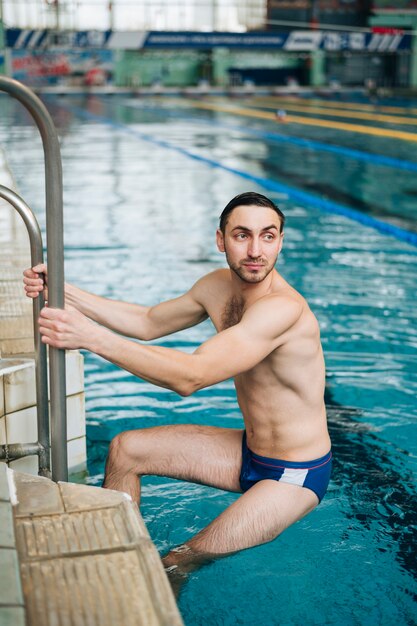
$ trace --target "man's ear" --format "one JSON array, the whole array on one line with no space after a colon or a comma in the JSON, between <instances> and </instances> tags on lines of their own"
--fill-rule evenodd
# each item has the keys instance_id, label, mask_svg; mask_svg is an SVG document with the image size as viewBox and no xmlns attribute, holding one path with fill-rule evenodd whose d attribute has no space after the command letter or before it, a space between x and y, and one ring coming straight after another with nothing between
<instances>
[{"instance_id":1,"label":"man's ear","mask_svg":"<svg viewBox=\"0 0 417 626\"><path fill-rule=\"evenodd\" d=\"M223 253L225 252L224 241L224 237L222 231L219 229L217 229L216 234L216 241L218 250Z\"/></svg>"}]
</instances>

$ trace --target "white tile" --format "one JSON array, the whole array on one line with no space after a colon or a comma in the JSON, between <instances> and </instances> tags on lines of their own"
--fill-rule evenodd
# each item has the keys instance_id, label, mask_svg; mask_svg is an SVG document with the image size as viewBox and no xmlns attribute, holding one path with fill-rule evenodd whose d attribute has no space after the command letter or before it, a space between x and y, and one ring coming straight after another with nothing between
<instances>
[{"instance_id":1,"label":"white tile","mask_svg":"<svg viewBox=\"0 0 417 626\"><path fill-rule=\"evenodd\" d=\"M84 360L82 355L77 351L66 351L66 390L67 396L75 395L84 391Z\"/></svg>"},{"instance_id":2,"label":"white tile","mask_svg":"<svg viewBox=\"0 0 417 626\"><path fill-rule=\"evenodd\" d=\"M33 359L27 358L10 357L8 358L0 358L0 375L3 375L11 373L23 367L28 367L32 362L33 364Z\"/></svg>"},{"instance_id":3,"label":"white tile","mask_svg":"<svg viewBox=\"0 0 417 626\"><path fill-rule=\"evenodd\" d=\"M36 407L32 407L9 414L6 414L6 427L7 443L22 443L35 442L37 439L37 426Z\"/></svg>"},{"instance_id":4,"label":"white tile","mask_svg":"<svg viewBox=\"0 0 417 626\"><path fill-rule=\"evenodd\" d=\"M33 336L33 321L31 308L27 306L29 303L24 302L25 306L23 312L22 309L21 303L15 301L15 310L12 315L4 316L2 315L1 321L2 339L14 339L27 338Z\"/></svg>"},{"instance_id":5,"label":"white tile","mask_svg":"<svg viewBox=\"0 0 417 626\"><path fill-rule=\"evenodd\" d=\"M3 445L7 443L6 434L6 419L5 417L1 417L0 420L0 445Z\"/></svg>"},{"instance_id":6,"label":"white tile","mask_svg":"<svg viewBox=\"0 0 417 626\"><path fill-rule=\"evenodd\" d=\"M0 350L2 354L6 357L18 358L18 355L23 355L21 354L29 355L34 353L34 345L33 338L27 337L28 338L21 337L23 338L10 338L12 339L2 338L0 340Z\"/></svg>"},{"instance_id":7,"label":"white tile","mask_svg":"<svg viewBox=\"0 0 417 626\"><path fill-rule=\"evenodd\" d=\"M86 468L86 462L87 458L86 451L86 439L84 436L79 438L68 441L67 449L68 451L68 467L70 472L80 471Z\"/></svg>"},{"instance_id":8,"label":"white tile","mask_svg":"<svg viewBox=\"0 0 417 626\"><path fill-rule=\"evenodd\" d=\"M36 405L36 400L35 366L33 359L19 359L10 358L6 359L0 359L0 417L6 413L10 413ZM84 363L83 356L77 351L68 351L66 354L66 395L70 396L78 394L84 391Z\"/></svg>"},{"instance_id":9,"label":"white tile","mask_svg":"<svg viewBox=\"0 0 417 626\"><path fill-rule=\"evenodd\" d=\"M84 358L78 351L72 350L74 351L66 351L66 361L65 365L66 373L66 395L68 396L77 394L84 391ZM48 397L50 397L49 370L49 358L48 361Z\"/></svg>"},{"instance_id":10,"label":"white tile","mask_svg":"<svg viewBox=\"0 0 417 626\"><path fill-rule=\"evenodd\" d=\"M4 390L5 410L6 414L12 413L36 405L35 368L34 361L28 361L15 367L10 371L7 370L3 377L4 381Z\"/></svg>"},{"instance_id":11,"label":"white tile","mask_svg":"<svg viewBox=\"0 0 417 626\"><path fill-rule=\"evenodd\" d=\"M7 443L14 443L35 442L37 439L37 428L36 407L29 407L29 408L11 413L0 419L6 421ZM85 420L85 396L83 392L74 396L70 396L66 401L67 411L67 439L70 440L85 436L86 429Z\"/></svg>"},{"instance_id":12,"label":"white tile","mask_svg":"<svg viewBox=\"0 0 417 626\"><path fill-rule=\"evenodd\" d=\"M26 473L34 475L38 475L39 468L38 461L38 457L35 455L29 456L18 459L9 463L9 467L14 470L20 472Z\"/></svg>"},{"instance_id":13,"label":"white tile","mask_svg":"<svg viewBox=\"0 0 417 626\"><path fill-rule=\"evenodd\" d=\"M80 393L66 398L67 422L67 441L73 439L86 435L85 410L85 393ZM50 410L50 403L49 405L49 412Z\"/></svg>"},{"instance_id":14,"label":"white tile","mask_svg":"<svg viewBox=\"0 0 417 626\"><path fill-rule=\"evenodd\" d=\"M66 402L67 410L67 440L76 439L76 438L85 436L86 432L85 413L85 393L79 393L79 394L68 397Z\"/></svg>"}]
</instances>

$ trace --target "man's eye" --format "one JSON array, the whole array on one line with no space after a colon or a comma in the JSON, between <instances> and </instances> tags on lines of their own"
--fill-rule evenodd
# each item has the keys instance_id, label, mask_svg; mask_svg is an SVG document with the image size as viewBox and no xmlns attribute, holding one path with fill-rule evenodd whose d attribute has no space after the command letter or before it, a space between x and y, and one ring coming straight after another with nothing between
<instances>
[{"instance_id":1,"label":"man's eye","mask_svg":"<svg viewBox=\"0 0 417 626\"><path fill-rule=\"evenodd\" d=\"M271 241L275 238L274 237L272 234L268 233L269 234L266 234L264 238L269 241Z\"/></svg>"},{"instance_id":2,"label":"man's eye","mask_svg":"<svg viewBox=\"0 0 417 626\"><path fill-rule=\"evenodd\" d=\"M248 236L244 233L240 233L237 235L237 239L244 239Z\"/></svg>"}]
</instances>

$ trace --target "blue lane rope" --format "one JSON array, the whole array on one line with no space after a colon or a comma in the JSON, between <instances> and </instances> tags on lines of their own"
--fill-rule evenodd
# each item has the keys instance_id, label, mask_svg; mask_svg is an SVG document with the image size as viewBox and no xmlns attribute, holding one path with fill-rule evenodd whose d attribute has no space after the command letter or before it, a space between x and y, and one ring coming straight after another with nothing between
<instances>
[{"instance_id":1,"label":"blue lane rope","mask_svg":"<svg viewBox=\"0 0 417 626\"><path fill-rule=\"evenodd\" d=\"M406 242L417 247L417 234L395 226L372 217L340 204L330 201L281 183L262 177L257 176L225 165L218 161L198 155L184 148L139 131L128 126L105 117L88 112L79 107L66 105L62 106L84 118L105 124L139 138L145 141L164 148L175 151L187 157L215 168L221 169L257 184L265 189L288 195L292 200L315 207L324 212L341 215L385 234Z\"/></svg>"},{"instance_id":2,"label":"blue lane rope","mask_svg":"<svg viewBox=\"0 0 417 626\"><path fill-rule=\"evenodd\" d=\"M326 152L336 154L340 156L351 158L357 161L367 162L374 165L378 165L408 171L417 172L417 163L405 160L367 152L324 143L312 140L289 136L238 125L195 117L191 117L177 112L169 111L169 116L174 118L185 119L189 122L196 124L208 125L229 130L237 131L247 135L252 135L269 141L275 143L285 143L298 146L309 150ZM131 104L123 104L122 106L134 108L138 110L151 110L155 112L167 114L167 110L160 107L136 107Z\"/></svg>"}]
</instances>

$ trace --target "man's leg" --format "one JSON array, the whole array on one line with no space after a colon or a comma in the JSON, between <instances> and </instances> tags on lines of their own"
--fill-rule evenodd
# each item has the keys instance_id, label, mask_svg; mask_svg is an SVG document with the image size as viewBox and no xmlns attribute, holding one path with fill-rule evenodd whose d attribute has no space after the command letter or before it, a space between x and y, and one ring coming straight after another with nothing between
<instances>
[{"instance_id":1,"label":"man's leg","mask_svg":"<svg viewBox=\"0 0 417 626\"><path fill-rule=\"evenodd\" d=\"M147 475L165 476L187 481L209 485L226 490L240 492L239 478L241 465L242 430L219 428L194 425L171 425L124 432L116 436L110 443L103 487L128 492L134 501L140 503L140 476Z\"/></svg>"},{"instance_id":2,"label":"man's leg","mask_svg":"<svg viewBox=\"0 0 417 626\"><path fill-rule=\"evenodd\" d=\"M174 580L212 559L222 557L240 550L271 541L292 524L304 516L317 506L318 498L311 490L299 486L267 479L254 485L204 529L183 545L173 549L164 557L163 562Z\"/></svg>"}]
</instances>

